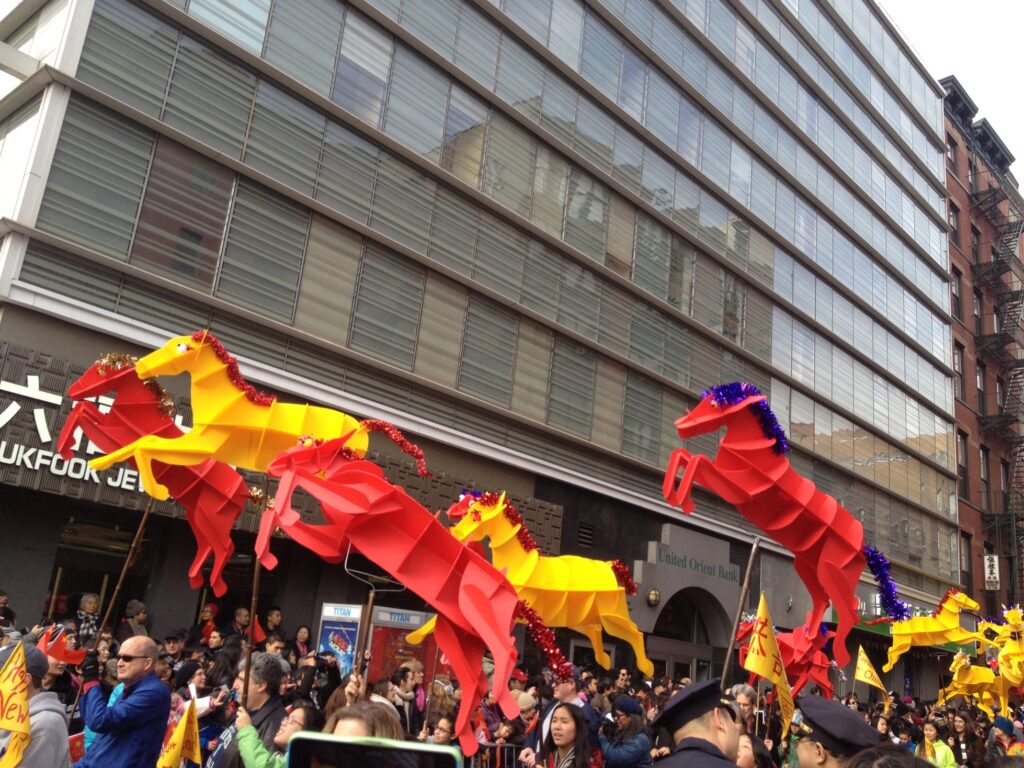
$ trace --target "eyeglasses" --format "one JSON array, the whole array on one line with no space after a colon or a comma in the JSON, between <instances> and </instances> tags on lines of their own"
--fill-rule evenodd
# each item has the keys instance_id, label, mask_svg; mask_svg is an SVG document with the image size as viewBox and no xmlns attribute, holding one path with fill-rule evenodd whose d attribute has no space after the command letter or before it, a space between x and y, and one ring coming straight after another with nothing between
<instances>
[{"instance_id":1,"label":"eyeglasses","mask_svg":"<svg viewBox=\"0 0 1024 768\"><path fill-rule=\"evenodd\" d=\"M137 660L142 660L148 658L144 656L136 656L125 654L120 654L116 656L117 661L122 661L126 663L131 663Z\"/></svg>"},{"instance_id":2,"label":"eyeglasses","mask_svg":"<svg viewBox=\"0 0 1024 768\"><path fill-rule=\"evenodd\" d=\"M301 728L305 726L301 719L296 719L295 715L290 715L282 721L282 724L288 724L297 726Z\"/></svg>"}]
</instances>

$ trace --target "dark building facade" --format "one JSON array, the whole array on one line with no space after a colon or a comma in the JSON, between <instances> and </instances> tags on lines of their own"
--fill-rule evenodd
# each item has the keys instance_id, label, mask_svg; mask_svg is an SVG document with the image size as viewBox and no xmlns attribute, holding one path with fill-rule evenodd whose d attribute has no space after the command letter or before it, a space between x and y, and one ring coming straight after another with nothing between
<instances>
[{"instance_id":1,"label":"dark building facade","mask_svg":"<svg viewBox=\"0 0 1024 768\"><path fill-rule=\"evenodd\" d=\"M961 533L962 581L974 595L985 595L987 613L995 615L1000 606L1019 602L1021 594L1019 522L1024 475L1020 454L1020 421L1024 411L1024 361L1021 354L1021 282L1020 239L1024 222L1024 203L1009 168L1014 158L986 119L976 119L978 108L954 76L941 81L946 90L947 170L949 194L951 313L953 320L954 391L956 399L958 496Z\"/></svg>"},{"instance_id":2,"label":"dark building facade","mask_svg":"<svg viewBox=\"0 0 1024 768\"><path fill-rule=\"evenodd\" d=\"M661 473L678 441L671 424L709 385L746 379L766 392L793 444L792 463L862 520L868 541L888 553L906 597L925 611L961 579L954 440L942 92L872 2L619 1L611 2L484 0L59 0L18 4L3 21L0 166L15 180L0 201L0 335L14 356L12 384L34 375L53 393L103 351L146 349L173 335L210 327L241 360L247 377L287 398L325 403L362 417L388 417L426 446L429 464L448 481L415 490L434 506L458 484L508 489L559 551L633 561L643 584L634 608L660 671L704 677L723 654L752 535L734 509L705 494L687 518L660 500ZM80 514L94 525L140 508L137 490L75 499L24 473L0 489L52 509L49 532L72 538ZM358 598L358 587L283 541L282 573L267 588L267 600L305 594L301 610L315 613L317 601ZM763 587L780 626L800 624L809 603L785 553L769 545L758 564L752 604ZM153 560L136 588L153 600L156 622L183 623L199 596L183 592L184 574ZM48 584L22 583L27 602L44 603L68 546L25 530L37 563L54 565ZM190 559L187 530L167 507L164 520L175 564ZM28 394L6 428L35 429ZM907 684L928 686L923 665L908 656ZM864 615L879 611L867 580L862 586ZM690 451L712 451L715 437L689 440ZM412 483L409 468L394 458L395 478ZM67 369L63 378L41 375L53 361ZM245 595L242 560L231 590ZM174 589L174 615L158 613ZM80 588L100 589L96 570ZM316 585L293 586L299 572Z\"/></svg>"}]
</instances>

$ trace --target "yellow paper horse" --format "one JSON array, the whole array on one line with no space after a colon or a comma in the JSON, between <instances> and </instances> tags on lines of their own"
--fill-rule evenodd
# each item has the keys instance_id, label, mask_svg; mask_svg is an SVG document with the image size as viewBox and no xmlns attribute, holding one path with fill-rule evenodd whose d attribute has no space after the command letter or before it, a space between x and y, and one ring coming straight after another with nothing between
<instances>
[{"instance_id":1,"label":"yellow paper horse","mask_svg":"<svg viewBox=\"0 0 1024 768\"><path fill-rule=\"evenodd\" d=\"M944 689L940 689L937 704L942 705L948 700L960 695L968 699L976 698L980 700L983 706L992 707L998 702L1001 711L1005 713L1009 712L1009 691L1012 686L1007 679L996 675L988 667L972 665L969 656L961 651L956 654L949 669L953 676L950 685Z\"/></svg>"},{"instance_id":2,"label":"yellow paper horse","mask_svg":"<svg viewBox=\"0 0 1024 768\"><path fill-rule=\"evenodd\" d=\"M972 643L989 644L983 633L963 629L960 625L960 610L980 611L980 606L967 595L955 590L949 590L932 615L925 617L917 617L895 622L891 625L892 645L888 653L888 660L882 669L885 673L891 670L900 656L912 647L944 644L948 643L963 644Z\"/></svg>"},{"instance_id":3,"label":"yellow paper horse","mask_svg":"<svg viewBox=\"0 0 1024 768\"><path fill-rule=\"evenodd\" d=\"M194 424L192 430L182 436L170 438L148 435L90 462L93 468L101 470L130 458L135 459L144 489L157 500L168 498L167 488L156 481L151 464L154 460L173 465L195 465L212 458L238 467L262 472L279 453L296 445L300 437L325 440L348 436L347 446L356 458L364 456L368 447L368 431L353 417L332 409L304 404L286 404L260 392L242 379L236 361L213 335L203 330L192 335L172 338L162 347L139 360L135 368L140 378L178 374L188 371L191 375L191 404Z\"/></svg>"},{"instance_id":4,"label":"yellow paper horse","mask_svg":"<svg viewBox=\"0 0 1024 768\"><path fill-rule=\"evenodd\" d=\"M460 542L474 542L489 538L493 566L500 571L507 570L506 576L522 600L535 610L549 627L567 627L587 637L591 643L596 661L607 669L612 661L603 648L601 629L630 643L637 660L637 667L647 676L653 675L654 667L645 654L643 635L629 616L625 586L633 584L623 563L595 560L570 555L555 557L542 555L520 516L502 495L486 494L478 497L468 494L448 510L448 518L459 521L450 531ZM434 629L432 620L406 638L410 643L418 643Z\"/></svg>"},{"instance_id":5,"label":"yellow paper horse","mask_svg":"<svg viewBox=\"0 0 1024 768\"><path fill-rule=\"evenodd\" d=\"M1019 606L1003 609L1004 625L986 621L981 623L978 629L992 631L997 636L989 642L999 648L998 661L998 667L1001 677L1005 678L1014 686L1018 686L1024 683L1024 645L1022 641L1024 637L1024 613Z\"/></svg>"}]
</instances>

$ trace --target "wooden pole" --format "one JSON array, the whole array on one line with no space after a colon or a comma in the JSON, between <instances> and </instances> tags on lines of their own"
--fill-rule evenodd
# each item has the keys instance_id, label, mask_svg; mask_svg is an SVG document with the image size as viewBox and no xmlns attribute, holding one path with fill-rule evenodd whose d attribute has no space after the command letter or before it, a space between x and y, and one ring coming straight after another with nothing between
<instances>
[{"instance_id":1,"label":"wooden pole","mask_svg":"<svg viewBox=\"0 0 1024 768\"><path fill-rule=\"evenodd\" d=\"M144 536L144 532L154 504L154 500L151 496L146 506L122 569L101 623L92 644L93 649L99 637L108 626L110 622L118 600L128 570L135 558Z\"/></svg>"},{"instance_id":2,"label":"wooden pole","mask_svg":"<svg viewBox=\"0 0 1024 768\"><path fill-rule=\"evenodd\" d=\"M736 645L736 636L749 592L753 566L762 540L759 536L755 536L748 561L743 582L725 659L723 664L721 688L723 694L728 686L728 672L732 655Z\"/></svg>"},{"instance_id":3,"label":"wooden pole","mask_svg":"<svg viewBox=\"0 0 1024 768\"><path fill-rule=\"evenodd\" d=\"M201 619L201 615L206 602L208 591L208 589L205 585L202 590L196 617L195 623L198 624Z\"/></svg>"},{"instance_id":4,"label":"wooden pole","mask_svg":"<svg viewBox=\"0 0 1024 768\"><path fill-rule=\"evenodd\" d=\"M56 602L58 598L60 584L62 580L63 568L58 566L56 573L50 601L48 606L47 615L47 621L52 621L53 615L55 610Z\"/></svg>"},{"instance_id":5,"label":"wooden pole","mask_svg":"<svg viewBox=\"0 0 1024 768\"><path fill-rule=\"evenodd\" d=\"M261 569L259 560L254 558L255 564L252 587L252 592L250 614L250 622L248 628L249 641L246 653L246 662L243 679L243 690L241 698L241 705L244 709L247 705L247 698L249 686L255 629L257 618L256 614L258 601L259 582Z\"/></svg>"},{"instance_id":6,"label":"wooden pole","mask_svg":"<svg viewBox=\"0 0 1024 768\"><path fill-rule=\"evenodd\" d=\"M357 636L356 651L353 671L358 674L362 674L364 667L364 657L369 641L369 635L370 625L375 602L376 590L371 586L366 604L364 606L358 633Z\"/></svg>"},{"instance_id":7,"label":"wooden pole","mask_svg":"<svg viewBox=\"0 0 1024 768\"><path fill-rule=\"evenodd\" d=\"M106 595L110 577L109 574L104 573L102 581L99 596L97 610L102 610L106 599Z\"/></svg>"},{"instance_id":8,"label":"wooden pole","mask_svg":"<svg viewBox=\"0 0 1024 768\"><path fill-rule=\"evenodd\" d=\"M94 650L100 637L109 624L123 585L127 572L135 558L144 536L145 529L154 504L154 499L150 497L143 514L122 568L110 600L96 634L92 641L90 650ZM69 723L73 720L84 684L78 688L71 712L68 719Z\"/></svg>"}]
</instances>

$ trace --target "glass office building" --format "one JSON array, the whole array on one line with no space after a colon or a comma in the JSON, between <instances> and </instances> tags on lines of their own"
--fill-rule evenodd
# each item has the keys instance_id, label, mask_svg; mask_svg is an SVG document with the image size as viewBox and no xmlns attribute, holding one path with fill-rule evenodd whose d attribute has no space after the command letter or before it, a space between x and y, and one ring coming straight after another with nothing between
<instances>
[{"instance_id":1,"label":"glass office building","mask_svg":"<svg viewBox=\"0 0 1024 768\"><path fill-rule=\"evenodd\" d=\"M210 327L261 386L392 420L435 449L436 469L468 483L504 485L544 510L559 550L634 561L641 572L641 628L685 645L662 653L666 672L710 659L723 643L718 620L686 622L687 612L733 614L691 565L670 578L655 554L722 542L722 568L745 564L752 530L731 508L706 495L688 519L660 501L661 475L677 439L671 423L712 384L746 379L766 392L793 444L792 463L863 522L867 541L888 553L907 597L929 606L959 581L942 92L873 3L866 0L587 0L58 0L6 4L0 164L12 181L0 197L6 232L0 251L1 337L46 354L51 341L34 324L90 340L64 352L74 365L103 339L147 347L172 334ZM807 599L781 551L769 547L757 569L761 588L772 588L779 625L800 624ZM690 440L690 450L713 451L716 438ZM864 614L876 612L865 583Z\"/></svg>"}]
</instances>

